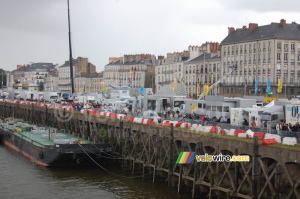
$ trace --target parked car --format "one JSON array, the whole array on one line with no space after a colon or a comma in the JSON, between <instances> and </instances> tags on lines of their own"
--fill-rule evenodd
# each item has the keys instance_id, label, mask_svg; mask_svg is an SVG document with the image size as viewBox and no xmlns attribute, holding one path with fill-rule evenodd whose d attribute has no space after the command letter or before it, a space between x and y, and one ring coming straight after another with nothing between
<instances>
[{"instance_id":1,"label":"parked car","mask_svg":"<svg viewBox=\"0 0 300 199\"><path fill-rule=\"evenodd\" d=\"M151 119L152 120L157 119L160 124L161 120L161 117L154 111L145 111L143 114L143 118L146 119Z\"/></svg>"}]
</instances>

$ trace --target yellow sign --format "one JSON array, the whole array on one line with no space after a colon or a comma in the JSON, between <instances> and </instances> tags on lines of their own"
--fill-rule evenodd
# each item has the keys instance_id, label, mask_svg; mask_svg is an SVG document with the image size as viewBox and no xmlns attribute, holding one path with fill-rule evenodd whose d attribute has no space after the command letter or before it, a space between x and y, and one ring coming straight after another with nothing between
<instances>
[{"instance_id":1,"label":"yellow sign","mask_svg":"<svg viewBox=\"0 0 300 199\"><path fill-rule=\"evenodd\" d=\"M30 85L27 83L23 83L23 87L28 87Z\"/></svg>"},{"instance_id":2,"label":"yellow sign","mask_svg":"<svg viewBox=\"0 0 300 199\"><path fill-rule=\"evenodd\" d=\"M192 112L196 112L196 104L194 102L192 105Z\"/></svg>"},{"instance_id":3,"label":"yellow sign","mask_svg":"<svg viewBox=\"0 0 300 199\"><path fill-rule=\"evenodd\" d=\"M82 88L79 88L78 92L82 92Z\"/></svg>"},{"instance_id":4,"label":"yellow sign","mask_svg":"<svg viewBox=\"0 0 300 199\"><path fill-rule=\"evenodd\" d=\"M18 87L20 85L16 83L13 84L14 87Z\"/></svg>"},{"instance_id":5,"label":"yellow sign","mask_svg":"<svg viewBox=\"0 0 300 199\"><path fill-rule=\"evenodd\" d=\"M108 92L107 91L107 87L104 88L104 93Z\"/></svg>"},{"instance_id":6,"label":"yellow sign","mask_svg":"<svg viewBox=\"0 0 300 199\"><path fill-rule=\"evenodd\" d=\"M273 100L276 101L279 99L275 97L264 97L264 103L269 103L273 101Z\"/></svg>"},{"instance_id":7,"label":"yellow sign","mask_svg":"<svg viewBox=\"0 0 300 199\"><path fill-rule=\"evenodd\" d=\"M200 88L199 84L197 84L197 97L201 96L200 95L199 88L200 90Z\"/></svg>"},{"instance_id":8,"label":"yellow sign","mask_svg":"<svg viewBox=\"0 0 300 199\"><path fill-rule=\"evenodd\" d=\"M204 96L207 96L208 94L209 86L208 85L204 85Z\"/></svg>"},{"instance_id":9,"label":"yellow sign","mask_svg":"<svg viewBox=\"0 0 300 199\"><path fill-rule=\"evenodd\" d=\"M283 83L282 85L282 79L280 79L282 78L278 79L278 93L282 93L282 87Z\"/></svg>"}]
</instances>

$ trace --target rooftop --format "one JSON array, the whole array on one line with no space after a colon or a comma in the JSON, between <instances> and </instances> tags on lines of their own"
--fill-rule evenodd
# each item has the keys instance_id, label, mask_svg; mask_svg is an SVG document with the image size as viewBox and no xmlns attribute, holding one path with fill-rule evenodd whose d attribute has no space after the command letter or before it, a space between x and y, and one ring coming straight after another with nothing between
<instances>
[{"instance_id":1,"label":"rooftop","mask_svg":"<svg viewBox=\"0 0 300 199\"><path fill-rule=\"evenodd\" d=\"M279 39L296 40L300 40L300 28L299 24L294 23L292 24L286 24L286 26L284 29L280 23L272 23L272 24L261 26L256 27L251 33L248 28L244 28L235 30L226 37L221 43L221 45L246 42L261 40L272 39Z\"/></svg>"}]
</instances>

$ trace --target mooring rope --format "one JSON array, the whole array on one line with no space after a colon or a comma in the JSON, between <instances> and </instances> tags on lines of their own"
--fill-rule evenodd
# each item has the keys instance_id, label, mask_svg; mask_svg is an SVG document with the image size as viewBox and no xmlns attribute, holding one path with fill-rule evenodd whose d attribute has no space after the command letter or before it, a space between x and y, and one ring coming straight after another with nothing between
<instances>
[{"instance_id":1,"label":"mooring rope","mask_svg":"<svg viewBox=\"0 0 300 199\"><path fill-rule=\"evenodd\" d=\"M133 177L124 176L117 174L108 170L102 166L91 157L82 146L82 145L78 143L78 144L87 156L98 166L105 171L115 176L125 178L131 179L135 178L139 178L150 174L153 172L150 172L146 174L139 176L131 176Z\"/></svg>"},{"instance_id":2,"label":"mooring rope","mask_svg":"<svg viewBox=\"0 0 300 199\"><path fill-rule=\"evenodd\" d=\"M123 159L123 158L115 156L116 157L110 157L104 156L100 154L98 154L82 146L81 147L83 148L87 151L96 155L100 157L104 157L105 158L114 160L119 159ZM100 152L103 153L105 152Z\"/></svg>"}]
</instances>

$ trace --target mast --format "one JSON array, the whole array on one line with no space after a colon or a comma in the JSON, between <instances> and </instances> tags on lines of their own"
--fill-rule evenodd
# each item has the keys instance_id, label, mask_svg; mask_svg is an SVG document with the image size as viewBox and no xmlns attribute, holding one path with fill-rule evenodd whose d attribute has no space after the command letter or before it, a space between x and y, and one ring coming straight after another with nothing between
<instances>
[{"instance_id":1,"label":"mast","mask_svg":"<svg viewBox=\"0 0 300 199\"><path fill-rule=\"evenodd\" d=\"M68 20L69 36L69 53L70 59L69 57L70 61L70 70L71 86L71 91L73 95L74 92L74 87L73 72L72 52L71 37L70 22L70 13L69 4L69 0L67 0L68 6Z\"/></svg>"}]
</instances>

